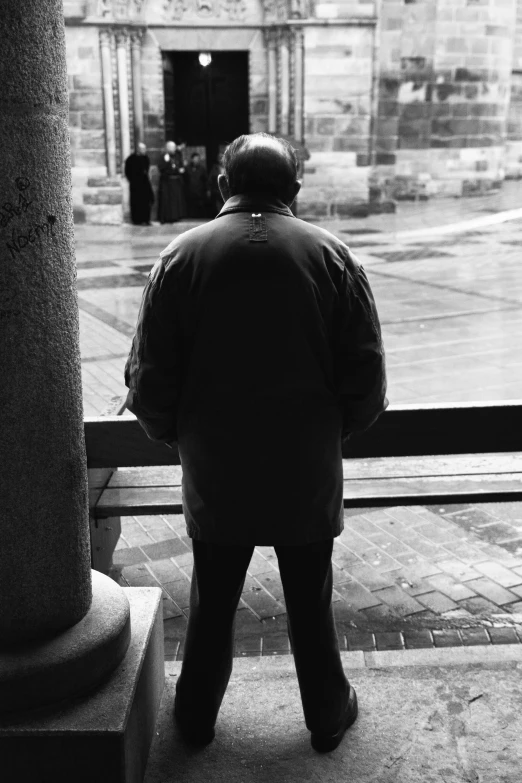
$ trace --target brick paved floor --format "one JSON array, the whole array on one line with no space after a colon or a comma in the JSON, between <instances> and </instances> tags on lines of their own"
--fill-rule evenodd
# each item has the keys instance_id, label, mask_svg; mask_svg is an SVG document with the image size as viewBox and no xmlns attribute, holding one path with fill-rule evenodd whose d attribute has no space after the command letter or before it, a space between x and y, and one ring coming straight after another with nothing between
<instances>
[{"instance_id":1,"label":"brick paved floor","mask_svg":"<svg viewBox=\"0 0 522 783\"><path fill-rule=\"evenodd\" d=\"M481 505L371 509L345 513L345 531L335 540L333 558L334 584L334 607L341 649L391 649L522 642L522 503L492 503ZM114 556L115 574L123 585L155 585L163 589L165 648L167 659L181 658L187 622L192 561L191 545L182 514L122 518L122 535ZM236 656L289 654L284 597L275 554L272 547L257 547L252 557L237 614Z\"/></svg>"}]
</instances>

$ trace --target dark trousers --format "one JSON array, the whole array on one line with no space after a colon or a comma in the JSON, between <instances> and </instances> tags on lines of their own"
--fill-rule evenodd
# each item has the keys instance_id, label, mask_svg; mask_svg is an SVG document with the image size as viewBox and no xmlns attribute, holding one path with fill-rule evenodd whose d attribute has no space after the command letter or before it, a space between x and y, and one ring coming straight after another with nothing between
<instances>
[{"instance_id":1,"label":"dark trousers","mask_svg":"<svg viewBox=\"0 0 522 783\"><path fill-rule=\"evenodd\" d=\"M176 688L176 706L188 725L207 729L214 726L232 671L236 612L254 547L212 544L193 540L194 566L191 585L190 612L181 673ZM286 603L288 631L296 668L306 726L312 732L334 733L340 727L348 697L349 684L342 667L332 607L332 560L333 538L324 541L302 546L275 546Z\"/></svg>"}]
</instances>

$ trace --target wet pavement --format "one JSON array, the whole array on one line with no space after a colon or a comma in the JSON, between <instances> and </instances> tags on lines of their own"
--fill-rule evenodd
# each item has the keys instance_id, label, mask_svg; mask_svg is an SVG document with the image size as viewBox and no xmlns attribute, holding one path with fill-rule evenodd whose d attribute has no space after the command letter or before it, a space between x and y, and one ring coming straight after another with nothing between
<instances>
[{"instance_id":1,"label":"wet pavement","mask_svg":"<svg viewBox=\"0 0 522 783\"><path fill-rule=\"evenodd\" d=\"M522 397L522 342L515 337L522 325L522 270L520 247L522 239L522 182L508 182L501 194L479 199L454 199L435 202L400 203L396 214L320 223L348 243L366 267L382 322L389 377L389 398L391 403L513 399ZM85 416L99 415L107 408L112 397L125 394L123 369L133 333L146 276L158 254L175 235L198 224L194 221L161 226L76 226L76 236ZM506 222L490 223L499 217Z\"/></svg>"},{"instance_id":2,"label":"wet pavement","mask_svg":"<svg viewBox=\"0 0 522 783\"><path fill-rule=\"evenodd\" d=\"M400 204L396 214L322 224L349 244L367 269L381 318L389 372L389 397L391 404L522 398L522 342L518 337L522 322L522 268L519 245L522 241L522 183L507 183L502 193L488 198ZM334 606L342 650L388 650L410 648L509 644L522 641L522 503L492 503L478 505L347 510L346 530L336 540L334 550ZM76 226L85 416L100 415L125 393L123 371L148 270L174 234L193 226L194 222L166 226ZM163 588L166 658L181 659L187 620L192 554L182 515L122 517L122 533L115 556L114 576L129 585L159 585ZM270 656L289 652L283 592L273 549L259 546L254 553L237 615L236 656Z\"/></svg>"}]
</instances>

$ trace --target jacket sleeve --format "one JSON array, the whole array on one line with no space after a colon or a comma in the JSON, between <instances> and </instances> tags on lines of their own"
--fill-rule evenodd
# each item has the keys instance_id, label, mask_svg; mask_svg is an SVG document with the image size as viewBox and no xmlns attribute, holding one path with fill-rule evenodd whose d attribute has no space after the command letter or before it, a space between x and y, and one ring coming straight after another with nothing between
<instances>
[{"instance_id":1,"label":"jacket sleeve","mask_svg":"<svg viewBox=\"0 0 522 783\"><path fill-rule=\"evenodd\" d=\"M350 253L350 265L344 265L334 337L334 360L336 388L343 413L343 426L342 439L346 438L353 432L362 431L371 426L388 406L386 391L387 386L384 350L379 319L371 288L363 268Z\"/></svg>"},{"instance_id":2,"label":"jacket sleeve","mask_svg":"<svg viewBox=\"0 0 522 783\"><path fill-rule=\"evenodd\" d=\"M125 368L125 383L129 390L125 406L135 414L150 440L168 443L177 439L176 419L180 385L180 348L179 331L176 320L173 274L166 275L164 262L159 260L153 269L144 290L135 333Z\"/></svg>"}]
</instances>

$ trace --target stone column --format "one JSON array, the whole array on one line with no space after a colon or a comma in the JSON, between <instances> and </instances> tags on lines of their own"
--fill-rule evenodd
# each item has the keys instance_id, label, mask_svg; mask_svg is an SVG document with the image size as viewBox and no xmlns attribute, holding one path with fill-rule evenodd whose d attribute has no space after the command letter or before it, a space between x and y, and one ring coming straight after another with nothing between
<instances>
[{"instance_id":1,"label":"stone column","mask_svg":"<svg viewBox=\"0 0 522 783\"><path fill-rule=\"evenodd\" d=\"M294 122L293 135L299 142L304 142L304 33L302 28L294 28L293 32L294 36L295 67L295 84L294 89L295 99Z\"/></svg>"},{"instance_id":2,"label":"stone column","mask_svg":"<svg viewBox=\"0 0 522 783\"><path fill-rule=\"evenodd\" d=\"M281 43L282 41L282 33L280 28L276 28L274 32L275 40L276 68L276 133L281 134L282 132L282 117L283 95L283 72L282 49Z\"/></svg>"},{"instance_id":3,"label":"stone column","mask_svg":"<svg viewBox=\"0 0 522 783\"><path fill-rule=\"evenodd\" d=\"M290 73L289 50L289 32L287 28L281 28L279 41L280 63L281 74L280 79L281 96L280 103L280 127L282 135L288 135L290 132L289 123L290 91Z\"/></svg>"},{"instance_id":4,"label":"stone column","mask_svg":"<svg viewBox=\"0 0 522 783\"><path fill-rule=\"evenodd\" d=\"M120 28L115 32L116 42L117 68L120 124L121 160L122 171L126 159L129 155L131 150L130 138L129 105L129 94L127 64L127 44L128 34L126 28Z\"/></svg>"},{"instance_id":5,"label":"stone column","mask_svg":"<svg viewBox=\"0 0 522 783\"><path fill-rule=\"evenodd\" d=\"M88 520L88 492L84 435L71 188L64 17L61 0L26 0L21 11L19 0L3 0L0 30L0 71L2 75L0 130L3 160L0 229L0 711L49 702L90 687L121 661L129 642L129 605L123 590L106 576L91 574ZM104 656L104 645L109 639L108 660Z\"/></svg>"},{"instance_id":6,"label":"stone column","mask_svg":"<svg viewBox=\"0 0 522 783\"><path fill-rule=\"evenodd\" d=\"M110 29L101 29L100 34L101 64L104 104L104 114L105 132L107 155L107 170L108 176L114 176L116 173L116 146L115 119L113 98L112 81L111 42L112 35Z\"/></svg>"},{"instance_id":7,"label":"stone column","mask_svg":"<svg viewBox=\"0 0 522 783\"><path fill-rule=\"evenodd\" d=\"M143 141L143 106L142 91L141 68L141 50L142 30L132 30L130 39L131 43L132 81L133 104L134 134L135 146L138 141Z\"/></svg>"},{"instance_id":8,"label":"stone column","mask_svg":"<svg viewBox=\"0 0 522 783\"><path fill-rule=\"evenodd\" d=\"M295 102L296 94L296 51L295 30L291 28L288 31L288 92L288 134L294 137L296 110Z\"/></svg>"},{"instance_id":9,"label":"stone column","mask_svg":"<svg viewBox=\"0 0 522 783\"><path fill-rule=\"evenodd\" d=\"M277 47L277 40L275 31L269 27L265 32L265 38L267 50L268 97L268 133L275 133L277 128L277 55L276 51Z\"/></svg>"}]
</instances>

